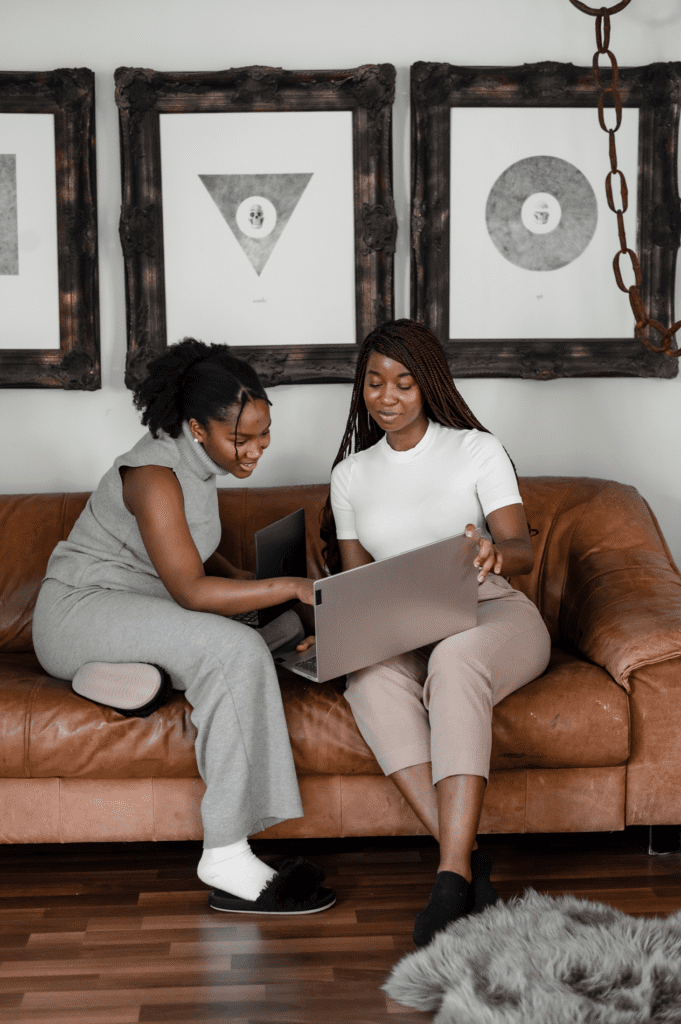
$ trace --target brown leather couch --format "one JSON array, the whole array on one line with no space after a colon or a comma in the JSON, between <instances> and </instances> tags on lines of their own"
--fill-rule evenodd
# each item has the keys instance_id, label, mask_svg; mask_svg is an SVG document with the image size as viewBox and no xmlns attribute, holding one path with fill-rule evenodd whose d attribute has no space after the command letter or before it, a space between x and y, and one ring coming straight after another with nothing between
<instances>
[{"instance_id":1,"label":"brown leather couch","mask_svg":"<svg viewBox=\"0 0 681 1024\"><path fill-rule=\"evenodd\" d=\"M511 580L539 606L555 645L548 670L494 708L492 762L480 832L616 831L630 824L681 824L681 578L650 509L634 488L599 479L541 477L521 479L521 491L534 536L535 566L532 575ZM204 786L197 773L188 703L180 692L148 719L128 719L74 695L68 682L46 676L31 649L32 610L49 555L59 539L66 537L87 499L87 493L0 496L0 841L7 843L200 839L199 805ZM418 834L424 831L378 766L356 728L340 683L316 685L282 672L282 691L306 816L262 832L266 837ZM221 490L222 552L237 565L252 568L254 531L303 505L306 510L310 577L323 574L317 516L328 491L327 485Z\"/></svg>"}]
</instances>

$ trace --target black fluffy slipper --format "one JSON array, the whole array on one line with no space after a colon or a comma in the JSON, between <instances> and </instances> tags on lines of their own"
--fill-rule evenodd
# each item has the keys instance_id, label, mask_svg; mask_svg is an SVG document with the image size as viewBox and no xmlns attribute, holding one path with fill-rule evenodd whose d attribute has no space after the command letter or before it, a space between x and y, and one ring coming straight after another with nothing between
<instances>
[{"instance_id":1,"label":"black fluffy slipper","mask_svg":"<svg viewBox=\"0 0 681 1024\"><path fill-rule=\"evenodd\" d=\"M428 904L416 917L413 937L415 946L426 946L436 934L443 929L451 922L465 916L468 893L471 887L465 878L456 872L440 871L436 876L436 880L432 889Z\"/></svg>"},{"instance_id":2,"label":"black fluffy slipper","mask_svg":"<svg viewBox=\"0 0 681 1024\"><path fill-rule=\"evenodd\" d=\"M490 880L491 868L491 860L488 853L477 848L471 854L471 861L472 881L470 885L466 906L466 914L474 914L481 913L488 906L494 905L498 901L499 897Z\"/></svg>"},{"instance_id":3,"label":"black fluffy slipper","mask_svg":"<svg viewBox=\"0 0 681 1024\"><path fill-rule=\"evenodd\" d=\"M222 890L214 890L209 895L209 905L215 910L239 913L293 915L311 914L327 909L335 903L336 897L333 890L320 886L326 875L321 867L299 857L282 861L277 868L277 873L267 884L256 900L252 901L240 898Z\"/></svg>"}]
</instances>

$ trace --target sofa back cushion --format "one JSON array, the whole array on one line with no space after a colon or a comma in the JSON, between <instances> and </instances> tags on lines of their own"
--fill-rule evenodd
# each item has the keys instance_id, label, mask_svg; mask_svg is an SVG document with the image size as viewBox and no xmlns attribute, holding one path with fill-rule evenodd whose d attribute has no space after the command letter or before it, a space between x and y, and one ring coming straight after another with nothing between
<instances>
[{"instance_id":1,"label":"sofa back cushion","mask_svg":"<svg viewBox=\"0 0 681 1024\"><path fill-rule=\"evenodd\" d=\"M635 562L643 558L653 567L669 569L671 557L649 508L634 488L606 480L563 477L520 478L520 489L531 530L536 563L531 575L513 578L512 583L538 605L554 642L574 642L570 626L570 610L589 573L598 572L601 560L614 557L625 565L636 548ZM49 557L59 540L66 538L87 500L88 493L0 495L0 651L31 651L31 624L34 605ZM219 507L223 530L219 551L238 567L254 569L254 532L301 507L305 508L309 578L323 577L322 541L319 534L319 516L328 493L328 484L254 488L219 489Z\"/></svg>"},{"instance_id":2,"label":"sofa back cushion","mask_svg":"<svg viewBox=\"0 0 681 1024\"><path fill-rule=\"evenodd\" d=\"M579 613L587 592L596 584L608 586L608 581L602 579L614 570L627 573L643 563L654 574L660 585L672 584L676 593L680 582L677 568L651 509L634 487L603 479L564 477L534 477L520 479L520 490L531 531L535 560L532 574L511 578L513 586L525 593L539 608L554 643L568 647L581 647L581 630L578 623ZM610 616L604 624L605 631L613 629Z\"/></svg>"},{"instance_id":3,"label":"sofa back cushion","mask_svg":"<svg viewBox=\"0 0 681 1024\"><path fill-rule=\"evenodd\" d=\"M33 610L42 579L50 556L59 540L66 539L89 498L89 493L56 493L50 494L0 495L0 651L32 651L31 629Z\"/></svg>"}]
</instances>

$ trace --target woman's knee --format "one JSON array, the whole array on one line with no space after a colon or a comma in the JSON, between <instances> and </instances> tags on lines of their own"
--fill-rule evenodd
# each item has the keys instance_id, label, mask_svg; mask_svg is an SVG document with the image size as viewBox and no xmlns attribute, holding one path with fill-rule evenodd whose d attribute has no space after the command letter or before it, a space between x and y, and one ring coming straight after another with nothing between
<instances>
[{"instance_id":1,"label":"woman's knee","mask_svg":"<svg viewBox=\"0 0 681 1024\"><path fill-rule=\"evenodd\" d=\"M373 718L382 711L391 700L391 693L395 688L390 679L383 673L371 671L379 666L371 666L370 668L349 673L347 677L347 684L344 695L354 714L363 718L368 717Z\"/></svg>"},{"instance_id":2,"label":"woman's knee","mask_svg":"<svg viewBox=\"0 0 681 1024\"><path fill-rule=\"evenodd\" d=\"M395 665L396 659L391 660L348 674L345 697L353 710L359 713L385 715L387 708L405 704L411 704L415 700L420 702L422 697L423 682L404 670L404 665Z\"/></svg>"},{"instance_id":3,"label":"woman's knee","mask_svg":"<svg viewBox=\"0 0 681 1024\"><path fill-rule=\"evenodd\" d=\"M236 659L254 665L271 667L273 662L271 653L264 638L257 630L243 624L237 623L241 627L236 638L230 638L229 645L230 654L233 659L236 654Z\"/></svg>"},{"instance_id":4,"label":"woman's knee","mask_svg":"<svg viewBox=\"0 0 681 1024\"><path fill-rule=\"evenodd\" d=\"M439 643L432 652L428 661L428 680L436 678L451 682L454 687L461 680L468 678L472 675L486 675L485 666L476 649L460 642L459 637L449 637Z\"/></svg>"},{"instance_id":5,"label":"woman's knee","mask_svg":"<svg viewBox=\"0 0 681 1024\"><path fill-rule=\"evenodd\" d=\"M370 693L370 676L368 679L366 670L352 672L347 674L346 679L346 687L344 693L345 698L352 707L355 704L364 704L364 695Z\"/></svg>"}]
</instances>

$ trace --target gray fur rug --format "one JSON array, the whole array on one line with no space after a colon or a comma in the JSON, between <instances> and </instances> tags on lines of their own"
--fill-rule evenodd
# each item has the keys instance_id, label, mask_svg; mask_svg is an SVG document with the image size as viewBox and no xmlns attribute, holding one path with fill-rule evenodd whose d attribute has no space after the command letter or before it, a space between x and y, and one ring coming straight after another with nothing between
<instances>
[{"instance_id":1,"label":"gray fur rug","mask_svg":"<svg viewBox=\"0 0 681 1024\"><path fill-rule=\"evenodd\" d=\"M432 1024L681 1024L681 910L668 918L634 918L605 904L564 895L555 899L527 888L521 897L493 905L480 914L454 921L426 947L401 958L382 988L399 1004L436 1013Z\"/></svg>"}]
</instances>

